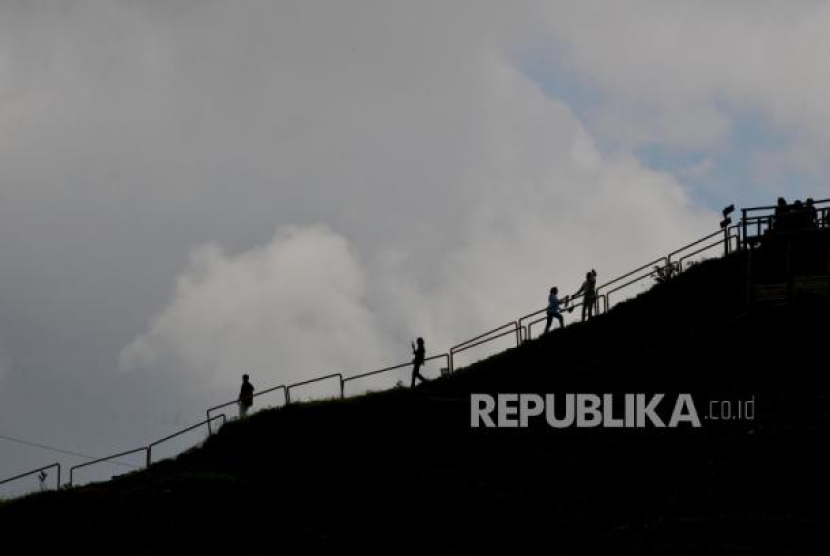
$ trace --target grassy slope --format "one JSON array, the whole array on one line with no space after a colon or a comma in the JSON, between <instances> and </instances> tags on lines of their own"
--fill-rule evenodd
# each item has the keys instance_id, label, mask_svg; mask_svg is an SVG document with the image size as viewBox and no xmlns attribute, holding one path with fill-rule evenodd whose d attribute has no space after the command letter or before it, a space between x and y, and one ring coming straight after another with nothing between
<instances>
[{"instance_id":1,"label":"grassy slope","mask_svg":"<svg viewBox=\"0 0 830 556\"><path fill-rule=\"evenodd\" d=\"M126 553L223 552L262 554L357 550L373 553L474 554L498 550L524 554L534 547L554 555L614 548L615 552L693 554L709 551L738 554L767 550L808 554L822 545L828 523L828 458L823 452L828 430L826 340L828 333L827 304L813 300L785 309L744 309L740 261L735 258L707 263L585 325L575 325L489 359L414 391L398 390L341 401L297 405L256 414L244 423L230 423L201 449L111 482L62 492L40 494L0 507L0 530L47 545L102 552L116 540ZM552 430L544 426L521 430L486 430L469 428L469 392L686 392L722 398L756 396L758 417L753 423L711 425L695 430Z\"/></svg>"}]
</instances>

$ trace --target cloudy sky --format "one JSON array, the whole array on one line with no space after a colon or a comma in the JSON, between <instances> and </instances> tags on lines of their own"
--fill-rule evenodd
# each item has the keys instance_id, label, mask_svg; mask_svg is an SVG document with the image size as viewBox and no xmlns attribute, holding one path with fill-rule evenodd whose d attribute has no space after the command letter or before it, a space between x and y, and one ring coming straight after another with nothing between
<instances>
[{"instance_id":1,"label":"cloudy sky","mask_svg":"<svg viewBox=\"0 0 830 556\"><path fill-rule=\"evenodd\" d=\"M410 338L422 334L433 352L544 304L550 285L572 292L584 271L596 266L601 281L716 228L722 206L766 204L778 196L830 198L830 33L830 5L826 2L406 2L7 1L0 8L0 434L97 456L131 448L199 420L207 407L235 396L243 371L260 387L337 371L353 373L407 360ZM0 477L53 461L81 461L0 439Z\"/></svg>"}]
</instances>

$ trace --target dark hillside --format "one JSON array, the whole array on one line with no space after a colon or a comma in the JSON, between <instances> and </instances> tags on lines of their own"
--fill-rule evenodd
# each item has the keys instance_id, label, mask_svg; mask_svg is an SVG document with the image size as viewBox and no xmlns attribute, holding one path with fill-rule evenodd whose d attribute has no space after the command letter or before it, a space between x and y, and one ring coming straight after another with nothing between
<instances>
[{"instance_id":1,"label":"dark hillside","mask_svg":"<svg viewBox=\"0 0 830 556\"><path fill-rule=\"evenodd\" d=\"M603 554L828 554L830 459L826 445L830 431L828 372L829 313L826 298L804 295L787 305L747 304L745 261L742 254L700 264L586 324L574 324L413 390L402 389L338 401L296 404L226 425L200 449L107 483L30 497L0 506L0 528L6 539L19 539L37 553L70 549L79 553L157 554L162 553L307 554L316 553L441 554L529 554ZM692 393L704 424L699 428L553 429L537 419L526 429L470 428L470 393ZM713 401L756 401L753 420L708 420L703 415Z\"/></svg>"}]
</instances>

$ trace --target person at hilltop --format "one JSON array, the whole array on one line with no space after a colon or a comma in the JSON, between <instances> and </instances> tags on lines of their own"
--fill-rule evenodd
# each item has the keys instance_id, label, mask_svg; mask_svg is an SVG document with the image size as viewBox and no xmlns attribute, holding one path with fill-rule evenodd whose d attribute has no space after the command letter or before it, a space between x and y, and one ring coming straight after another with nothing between
<instances>
[{"instance_id":1,"label":"person at hilltop","mask_svg":"<svg viewBox=\"0 0 830 556\"><path fill-rule=\"evenodd\" d=\"M255 387L249 382L249 375L245 374L243 377L243 383L242 383L238 400L239 410L239 418L242 419L246 417L250 408L251 408L253 404L254 393Z\"/></svg>"},{"instance_id":2,"label":"person at hilltop","mask_svg":"<svg viewBox=\"0 0 830 556\"><path fill-rule=\"evenodd\" d=\"M564 320L561 311L561 302L558 296L558 287L551 287L548 298L547 317L546 325L544 333L548 333L551 327L553 319L555 318L559 321L560 328L564 327ZM566 303L567 301L567 295L566 297Z\"/></svg>"},{"instance_id":3,"label":"person at hilltop","mask_svg":"<svg viewBox=\"0 0 830 556\"><path fill-rule=\"evenodd\" d=\"M805 222L810 229L818 228L819 223L818 211L815 206L815 202L813 198L807 198L805 204L805 209L806 215Z\"/></svg>"},{"instance_id":4,"label":"person at hilltop","mask_svg":"<svg viewBox=\"0 0 830 556\"><path fill-rule=\"evenodd\" d=\"M776 231L782 231L787 229L788 225L788 219L790 208L785 198L779 196L774 213L774 220L772 228Z\"/></svg>"},{"instance_id":5,"label":"person at hilltop","mask_svg":"<svg viewBox=\"0 0 830 556\"><path fill-rule=\"evenodd\" d=\"M582 315L582 321L592 318L594 315L594 307L596 303L596 279L597 275L596 271L593 269L586 274L586 278L578 291L572 297L576 297L583 294Z\"/></svg>"},{"instance_id":6,"label":"person at hilltop","mask_svg":"<svg viewBox=\"0 0 830 556\"><path fill-rule=\"evenodd\" d=\"M411 383L411 387L415 388L416 378L423 382L427 382L427 379L420 374L420 370L425 362L425 346L423 338L419 337L417 340L417 347L415 342L412 343L413 358L412 362L413 366L413 370Z\"/></svg>"}]
</instances>

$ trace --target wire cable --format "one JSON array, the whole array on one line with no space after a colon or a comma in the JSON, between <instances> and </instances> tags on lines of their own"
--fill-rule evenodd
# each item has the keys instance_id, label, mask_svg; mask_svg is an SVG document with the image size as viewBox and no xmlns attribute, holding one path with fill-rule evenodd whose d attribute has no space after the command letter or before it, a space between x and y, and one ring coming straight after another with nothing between
<instances>
[{"instance_id":1,"label":"wire cable","mask_svg":"<svg viewBox=\"0 0 830 556\"><path fill-rule=\"evenodd\" d=\"M49 446L21 439L0 434L0 439L19 444L37 448L62 454L81 458L89 460L95 460L100 458L98 458L83 454ZM139 469L141 467L114 460L113 461L103 462L101 463L110 463L114 465L118 465L135 469Z\"/></svg>"}]
</instances>

